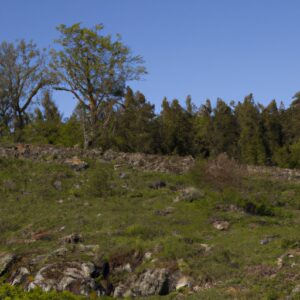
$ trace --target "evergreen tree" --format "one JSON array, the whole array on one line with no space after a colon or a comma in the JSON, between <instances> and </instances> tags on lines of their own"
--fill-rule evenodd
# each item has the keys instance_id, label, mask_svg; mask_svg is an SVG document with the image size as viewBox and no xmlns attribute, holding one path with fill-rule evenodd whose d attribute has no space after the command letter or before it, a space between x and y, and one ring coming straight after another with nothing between
<instances>
[{"instance_id":1,"label":"evergreen tree","mask_svg":"<svg viewBox=\"0 0 300 300\"><path fill-rule=\"evenodd\" d=\"M162 109L160 117L161 127L161 143L162 152L168 154L173 154L184 155L192 153L192 120L190 114L184 109L180 105L178 100L174 99L170 105L167 99L165 97L162 104Z\"/></svg>"},{"instance_id":2,"label":"evergreen tree","mask_svg":"<svg viewBox=\"0 0 300 300\"><path fill-rule=\"evenodd\" d=\"M202 105L199 110L196 114L193 123L193 151L195 155L199 155L202 157L209 157L209 156L213 150L213 126L212 111L211 100L207 99L205 104Z\"/></svg>"},{"instance_id":3,"label":"evergreen tree","mask_svg":"<svg viewBox=\"0 0 300 300\"><path fill-rule=\"evenodd\" d=\"M264 132L263 132L265 143L266 149L267 159L269 163L273 163L274 161L273 156L282 145L282 128L280 120L280 114L275 100L272 100L270 104L265 108L263 109L262 114Z\"/></svg>"},{"instance_id":4,"label":"evergreen tree","mask_svg":"<svg viewBox=\"0 0 300 300\"><path fill-rule=\"evenodd\" d=\"M153 105L146 101L145 96L140 92L133 93L132 89L128 87L125 96L124 105L117 111L115 120L116 124L114 135L115 142L118 148L123 151L152 153L155 151L154 147L155 135L156 133L154 129L155 119L154 105Z\"/></svg>"},{"instance_id":5,"label":"evergreen tree","mask_svg":"<svg viewBox=\"0 0 300 300\"><path fill-rule=\"evenodd\" d=\"M261 117L260 112L258 106L254 102L252 93L249 96L245 97L244 102L240 103L236 106L235 113L237 117L240 132L238 142L240 158L243 163L252 164L264 164L266 161L266 152L264 144L263 135L263 130Z\"/></svg>"},{"instance_id":6,"label":"evergreen tree","mask_svg":"<svg viewBox=\"0 0 300 300\"><path fill-rule=\"evenodd\" d=\"M216 155L225 152L231 156L237 156L237 141L238 135L237 126L237 122L231 108L220 98L217 101L216 107L213 110L213 121L212 144L212 154Z\"/></svg>"}]
</instances>

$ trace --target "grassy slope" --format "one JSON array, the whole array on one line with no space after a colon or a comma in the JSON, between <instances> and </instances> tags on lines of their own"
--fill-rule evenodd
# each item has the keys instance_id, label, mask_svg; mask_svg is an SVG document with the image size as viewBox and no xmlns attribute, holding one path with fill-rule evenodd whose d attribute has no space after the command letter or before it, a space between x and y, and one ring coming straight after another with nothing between
<instances>
[{"instance_id":1,"label":"grassy slope","mask_svg":"<svg viewBox=\"0 0 300 300\"><path fill-rule=\"evenodd\" d=\"M300 236L300 185L295 183L277 182L261 178L248 178L241 189L226 189L222 192L204 186L205 197L196 201L172 203L181 187L196 185L190 175L175 175L136 171L128 169L115 171L111 165L90 162L90 169L76 173L66 166L17 160L0 160L0 251L10 251L24 255L30 253L35 255L46 254L60 247L58 240L69 233L78 232L82 234L86 245L93 244L100 245L98 256L110 258L118 253L128 253L132 250L151 251L157 260L147 266L161 266L177 264L185 274L189 274L204 287L206 283L213 286L209 289L204 289L190 299L220 299L236 297L240 299L274 299L290 294L299 279L300 269ZM241 207L246 199L259 203L263 202L274 211L275 216L262 216L246 214L240 211L235 211L217 208L233 204ZM31 234L42 231L51 231L51 238L26 244L19 241L30 238ZM211 225L214 219L229 220L231 229L225 231L218 231ZM167 187L157 190L150 189L147 185L156 180L163 180L168 183ZM91 260L89 256L79 252L70 251L68 259ZM289 250L294 257L284 259L284 266L279 269L277 265L277 259ZM170 206L175 207L174 213L164 216L155 213ZM261 245L259 241L268 236L275 236L267 245ZM62 182L62 190L57 190L52 184L58 180ZM208 244L213 248L205 254L201 244ZM119 172L126 172L127 177L123 179L119 178ZM58 231L62 227L66 228L62 231ZM46 257L42 263L48 262Z\"/></svg>"}]
</instances>

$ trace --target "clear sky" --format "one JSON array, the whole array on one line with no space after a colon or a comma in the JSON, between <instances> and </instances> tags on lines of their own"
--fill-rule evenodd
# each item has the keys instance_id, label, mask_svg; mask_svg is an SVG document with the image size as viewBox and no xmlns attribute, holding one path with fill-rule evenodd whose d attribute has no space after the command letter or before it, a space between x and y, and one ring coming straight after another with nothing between
<instances>
[{"instance_id":1,"label":"clear sky","mask_svg":"<svg viewBox=\"0 0 300 300\"><path fill-rule=\"evenodd\" d=\"M129 84L136 90L141 90L159 111L161 100L165 95L169 99L177 98L183 102L187 95L191 94L193 101L199 106L208 97L214 102L218 96L226 101L241 100L250 92L254 93L255 100L265 104L274 99L289 104L293 95L300 89L300 28L299 24L300 0L0 0L0 41L6 40L13 41L19 38L32 39L41 47L49 46L57 36L56 26L62 23L70 25L76 22L82 22L84 26L91 26L102 22L105 26L105 32L110 34L121 33L124 43L131 47L134 53L144 56L149 73L142 81ZM65 116L69 115L74 107L74 99L63 93L55 93L55 99Z\"/></svg>"}]
</instances>

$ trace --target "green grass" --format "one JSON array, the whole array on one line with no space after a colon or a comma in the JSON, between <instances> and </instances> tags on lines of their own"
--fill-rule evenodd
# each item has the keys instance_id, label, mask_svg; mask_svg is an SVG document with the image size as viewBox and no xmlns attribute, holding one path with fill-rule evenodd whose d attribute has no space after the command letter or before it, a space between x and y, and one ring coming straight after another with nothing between
<instances>
[{"instance_id":1,"label":"green grass","mask_svg":"<svg viewBox=\"0 0 300 300\"><path fill-rule=\"evenodd\" d=\"M76 232L83 234L85 245L99 245L97 256L107 259L121 253L127 254L137 250L144 252L150 251L156 259L138 267L137 272L149 267L176 265L184 274L192 276L202 288L196 295L185 296L189 299L278 299L289 295L299 279L300 269L300 219L300 184L295 183L274 181L267 178L247 178L241 187L235 188L229 186L221 191L199 183L205 194L203 198L192 202L184 201L173 203L181 188L198 185L189 174L177 175L138 171L124 168L116 171L111 164L89 161L90 168L78 173L63 165L17 160L0 159L0 251L9 251L26 256L47 255L60 247L60 237ZM92 260L92 256L73 249L65 259ZM227 220L230 224L229 230L219 231L212 227L213 220ZM49 238L31 243L23 243L38 232L49 232ZM287 260L280 270L277 265L277 258L289 251L293 251L294 257ZM149 188L149 184L158 180L167 181L167 187L156 190ZM252 214L244 213L241 209L249 202L254 203L258 209ZM174 207L174 212L161 216L157 211L162 211L168 207ZM54 256L47 256L40 264L61 259ZM267 236L275 236L268 244L263 245L259 242ZM201 244L209 244L211 251L205 252ZM53 186L56 181L62 182L60 191ZM235 211L226 209L231 205L240 209ZM118 176L122 171L128 175L123 179ZM260 209L262 203L266 210ZM164 299L173 299L171 295Z\"/></svg>"}]
</instances>

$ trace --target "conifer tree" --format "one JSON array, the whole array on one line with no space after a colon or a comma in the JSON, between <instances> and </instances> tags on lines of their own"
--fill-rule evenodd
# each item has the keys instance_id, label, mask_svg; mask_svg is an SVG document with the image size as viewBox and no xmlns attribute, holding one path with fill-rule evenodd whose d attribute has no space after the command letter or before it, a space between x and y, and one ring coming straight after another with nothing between
<instances>
[{"instance_id":1,"label":"conifer tree","mask_svg":"<svg viewBox=\"0 0 300 300\"><path fill-rule=\"evenodd\" d=\"M252 93L251 95L246 96L243 103L239 103L236 107L235 111L237 118L240 132L239 133L239 142L238 140L239 152L240 158L243 163L250 164L258 164L260 165L266 163L266 152L263 137L263 130L261 117L258 105L255 104Z\"/></svg>"}]
</instances>

